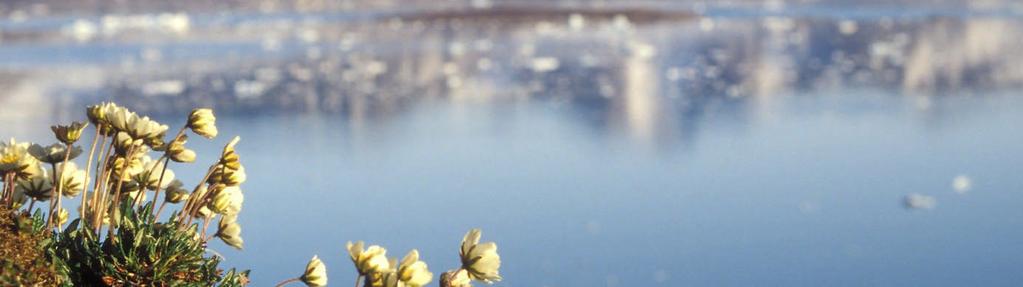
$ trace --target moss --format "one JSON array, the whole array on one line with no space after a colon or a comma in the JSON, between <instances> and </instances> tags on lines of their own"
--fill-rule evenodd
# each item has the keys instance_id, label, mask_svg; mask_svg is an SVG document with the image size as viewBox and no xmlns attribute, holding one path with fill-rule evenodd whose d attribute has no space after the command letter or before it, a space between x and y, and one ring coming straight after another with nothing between
<instances>
[{"instance_id":1,"label":"moss","mask_svg":"<svg viewBox=\"0 0 1023 287\"><path fill-rule=\"evenodd\" d=\"M53 286L58 284L58 275L51 260L46 251L51 242L50 233L42 231L40 218L30 217L27 212L13 212L8 208L0 206L0 286Z\"/></svg>"}]
</instances>

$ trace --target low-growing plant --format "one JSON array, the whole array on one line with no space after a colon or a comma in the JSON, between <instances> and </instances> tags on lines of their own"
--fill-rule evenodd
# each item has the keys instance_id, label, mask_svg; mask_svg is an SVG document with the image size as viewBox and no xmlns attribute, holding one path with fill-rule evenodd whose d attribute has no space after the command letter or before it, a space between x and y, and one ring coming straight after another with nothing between
<instances>
[{"instance_id":1,"label":"low-growing plant","mask_svg":"<svg viewBox=\"0 0 1023 287\"><path fill-rule=\"evenodd\" d=\"M248 284L249 271L223 270L218 266L222 260L207 248L214 236L230 247L242 249L241 227L237 221L244 199L240 185L246 181L246 174L235 148L239 141L238 136L228 142L217 159L205 171L204 178L189 190L167 166L171 163L190 163L196 161L196 153L185 147L188 131L209 139L217 137L216 119L211 109L194 109L185 123L172 137L166 137L169 127L112 103L104 103L87 108L88 122L51 127L58 142L47 146L14 141L0 142L0 178L3 182L0 199L0 283L4 286L243 286ZM346 248L358 274L354 285L368 287L422 287L434 280L434 275L414 248L401 261L387 257L385 248L375 245L364 248L364 242L347 243ZM479 243L481 231L474 228L464 236L459 252L461 267L441 273L439 281L441 287L470 287L473 281L491 283L502 280L498 272L501 263L495 242ZM283 281L278 286L300 281L308 286L327 286L326 266L318 256L313 256L301 276ZM75 161L84 151L77 143L91 124L94 134L81 170ZM77 217L69 222L69 213L62 203L63 197L79 199ZM165 218L161 216L168 204L181 204ZM209 230L216 221L215 231Z\"/></svg>"},{"instance_id":2,"label":"low-growing plant","mask_svg":"<svg viewBox=\"0 0 1023 287\"><path fill-rule=\"evenodd\" d=\"M58 142L45 146L11 140L0 144L0 173L4 183L0 197L1 215L19 218L20 214L37 213L34 234L43 245L39 250L44 251L55 276L29 281L18 281L19 285L118 286L240 286L248 283L248 271L220 270L220 257L208 254L207 245L214 236L228 245L240 249L243 245L237 220L244 198L240 186L247 178L235 149L237 136L228 143L219 157L206 171L204 178L188 191L168 167L171 161L188 164L196 159L195 152L185 147L187 130L212 140L217 134L213 112L208 109L194 109L184 126L170 138L166 138L167 126L112 103L105 103L87 108L88 123L75 122L69 125L51 127ZM76 144L90 123L95 133L82 169L73 161L84 153ZM64 197L79 197L78 218L68 223L69 214L61 202ZM15 271L36 266L6 256L1 259L4 266L12 265ZM182 204L165 219L160 215L167 204ZM210 234L210 225L219 218L217 231ZM161 191L167 195L159 202ZM151 191L153 200L146 200ZM159 155L155 160L149 154Z\"/></svg>"}]
</instances>

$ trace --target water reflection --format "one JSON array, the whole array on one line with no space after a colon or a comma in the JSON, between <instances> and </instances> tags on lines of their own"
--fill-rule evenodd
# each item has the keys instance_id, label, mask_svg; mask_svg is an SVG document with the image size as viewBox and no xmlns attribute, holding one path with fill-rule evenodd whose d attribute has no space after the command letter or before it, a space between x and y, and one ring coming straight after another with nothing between
<instances>
[{"instance_id":1,"label":"water reflection","mask_svg":"<svg viewBox=\"0 0 1023 287\"><path fill-rule=\"evenodd\" d=\"M391 14L363 20L359 18L293 15L274 17L161 14L76 19L38 37L9 37L0 54L20 59L8 62L3 82L12 90L1 99L8 106L40 106L40 95L72 95L54 106L54 110L109 98L146 112L179 112L195 106L211 106L228 113L270 112L341 113L353 119L352 124L391 118L417 104L438 99L453 102L519 102L540 100L574 108L584 124L611 131L620 130L641 142L675 141L691 137L697 121L706 110L731 110L735 118L768 117L776 112L772 103L782 94L863 87L898 91L917 98L919 110L929 110L932 96L954 96L1016 87L1023 83L1023 64L1014 54L1023 40L1018 19L945 17L894 19L888 17L840 19L804 17L696 17L681 11L658 14L629 10L616 12L566 11L516 18L514 11L481 9L449 14ZM15 28L4 33L28 33Z\"/></svg>"},{"instance_id":2,"label":"water reflection","mask_svg":"<svg viewBox=\"0 0 1023 287\"><path fill-rule=\"evenodd\" d=\"M54 122L81 118L81 105L111 99L171 123L194 106L212 106L220 112L222 131L239 132L252 179L247 197L255 216L241 219L249 232L247 252L223 251L231 263L255 268L259 284L289 275L312 253L339 252L344 240L366 239L402 250L417 246L434 267L455 265L452 246L467 226L484 226L502 245L508 286L849 285L968 285L975 282L1012 285L1023 250L1018 249L1021 185L1018 179L1020 98L1013 96L1023 83L1019 18L916 13L907 18L889 13L808 14L795 12L760 15L708 8L701 16L677 7L663 12L564 10L527 16L474 8L456 13L377 12L186 14L187 26L178 13L59 18L27 24L2 23L0 121L0 134L41 141L49 137L45 127ZM344 256L325 256L334 282L351 282ZM218 142L194 141L199 154L217 153ZM335 228L313 228L295 221L310 219ZM179 171L183 180L201 176ZM906 212L899 205L928 210Z\"/></svg>"}]
</instances>

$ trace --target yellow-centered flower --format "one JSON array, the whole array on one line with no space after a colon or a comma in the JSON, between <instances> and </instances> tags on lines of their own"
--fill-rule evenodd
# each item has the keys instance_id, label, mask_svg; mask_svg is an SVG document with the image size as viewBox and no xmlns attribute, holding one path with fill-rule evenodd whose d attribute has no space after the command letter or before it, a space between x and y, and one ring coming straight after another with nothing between
<instances>
[{"instance_id":1,"label":"yellow-centered flower","mask_svg":"<svg viewBox=\"0 0 1023 287\"><path fill-rule=\"evenodd\" d=\"M86 114L90 122L97 127L102 126L110 126L110 116L121 108L115 104L109 102L105 102L100 104L87 107ZM106 133L103 134L107 135Z\"/></svg>"},{"instance_id":2,"label":"yellow-centered flower","mask_svg":"<svg viewBox=\"0 0 1023 287\"><path fill-rule=\"evenodd\" d=\"M31 144L26 142L18 143L13 138L6 142L0 142L0 173L15 172L19 178L25 178L38 175L43 172L38 160L33 156L28 151Z\"/></svg>"},{"instance_id":3,"label":"yellow-centered flower","mask_svg":"<svg viewBox=\"0 0 1023 287\"><path fill-rule=\"evenodd\" d=\"M56 138L61 142L67 145L71 145L78 141L80 138L84 129L89 123L81 123L76 121L71 124L66 126L62 125L51 126L51 129L54 133Z\"/></svg>"}]
</instances>

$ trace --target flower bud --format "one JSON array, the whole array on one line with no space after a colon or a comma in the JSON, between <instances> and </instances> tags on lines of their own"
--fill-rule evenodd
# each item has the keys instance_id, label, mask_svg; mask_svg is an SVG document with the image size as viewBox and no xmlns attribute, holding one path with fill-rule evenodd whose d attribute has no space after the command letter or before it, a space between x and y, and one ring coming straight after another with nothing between
<instances>
[{"instance_id":1,"label":"flower bud","mask_svg":"<svg viewBox=\"0 0 1023 287\"><path fill-rule=\"evenodd\" d=\"M318 257L314 255L314 256L307 265L304 273L299 279L308 286L313 287L318 287L327 285L328 280L326 272L326 267L322 261Z\"/></svg>"},{"instance_id":2,"label":"flower bud","mask_svg":"<svg viewBox=\"0 0 1023 287\"><path fill-rule=\"evenodd\" d=\"M239 166L239 169L221 168L216 168L209 178L208 183L215 184L223 184L229 186L237 186L246 181L247 177L246 175L244 166Z\"/></svg>"},{"instance_id":3,"label":"flower bud","mask_svg":"<svg viewBox=\"0 0 1023 287\"><path fill-rule=\"evenodd\" d=\"M241 226L236 222L237 216L223 216L218 225L218 229L216 236L222 240L226 244L240 250L243 248L243 240L240 234L241 232Z\"/></svg>"},{"instance_id":4,"label":"flower bud","mask_svg":"<svg viewBox=\"0 0 1023 287\"><path fill-rule=\"evenodd\" d=\"M236 136L224 147L219 163L231 169L239 169L241 165L240 163L238 154L235 151L235 147L241 138Z\"/></svg>"},{"instance_id":5,"label":"flower bud","mask_svg":"<svg viewBox=\"0 0 1023 287\"><path fill-rule=\"evenodd\" d=\"M470 278L467 271L463 269L458 269L454 270L450 270L442 274L440 278L440 286L445 287L472 287Z\"/></svg>"},{"instance_id":6,"label":"flower bud","mask_svg":"<svg viewBox=\"0 0 1023 287\"><path fill-rule=\"evenodd\" d=\"M235 215L240 212L244 199L241 189L235 186L226 186L218 185L213 189L215 193L213 199L208 206L211 211L218 214L227 215Z\"/></svg>"},{"instance_id":7,"label":"flower bud","mask_svg":"<svg viewBox=\"0 0 1023 287\"><path fill-rule=\"evenodd\" d=\"M187 136L182 134L181 136L172 141L166 145L166 151L171 160L183 163L194 162L196 158L196 154L193 150L188 149L184 146L187 141Z\"/></svg>"},{"instance_id":8,"label":"flower bud","mask_svg":"<svg viewBox=\"0 0 1023 287\"><path fill-rule=\"evenodd\" d=\"M354 244L349 241L346 245L349 252L351 259L360 275L366 275L390 269L390 264L386 256L386 249L376 245L373 245L363 251L364 242L360 241Z\"/></svg>"},{"instance_id":9,"label":"flower bud","mask_svg":"<svg viewBox=\"0 0 1023 287\"><path fill-rule=\"evenodd\" d=\"M189 192L182 187L183 183L178 180L174 180L165 190L166 197L165 198L166 201L172 203L179 203L185 200L189 197Z\"/></svg>"},{"instance_id":10,"label":"flower bud","mask_svg":"<svg viewBox=\"0 0 1023 287\"><path fill-rule=\"evenodd\" d=\"M420 287L425 286L433 279L433 274L429 271L426 263L419 260L419 254L417 250L413 249L402 260L397 270L398 279L408 287Z\"/></svg>"},{"instance_id":11,"label":"flower bud","mask_svg":"<svg viewBox=\"0 0 1023 287\"><path fill-rule=\"evenodd\" d=\"M209 139L216 137L218 133L218 131L215 125L216 118L214 115L212 110L207 108L198 108L200 109L195 109L189 114L188 127L192 129L193 132Z\"/></svg>"}]
</instances>

